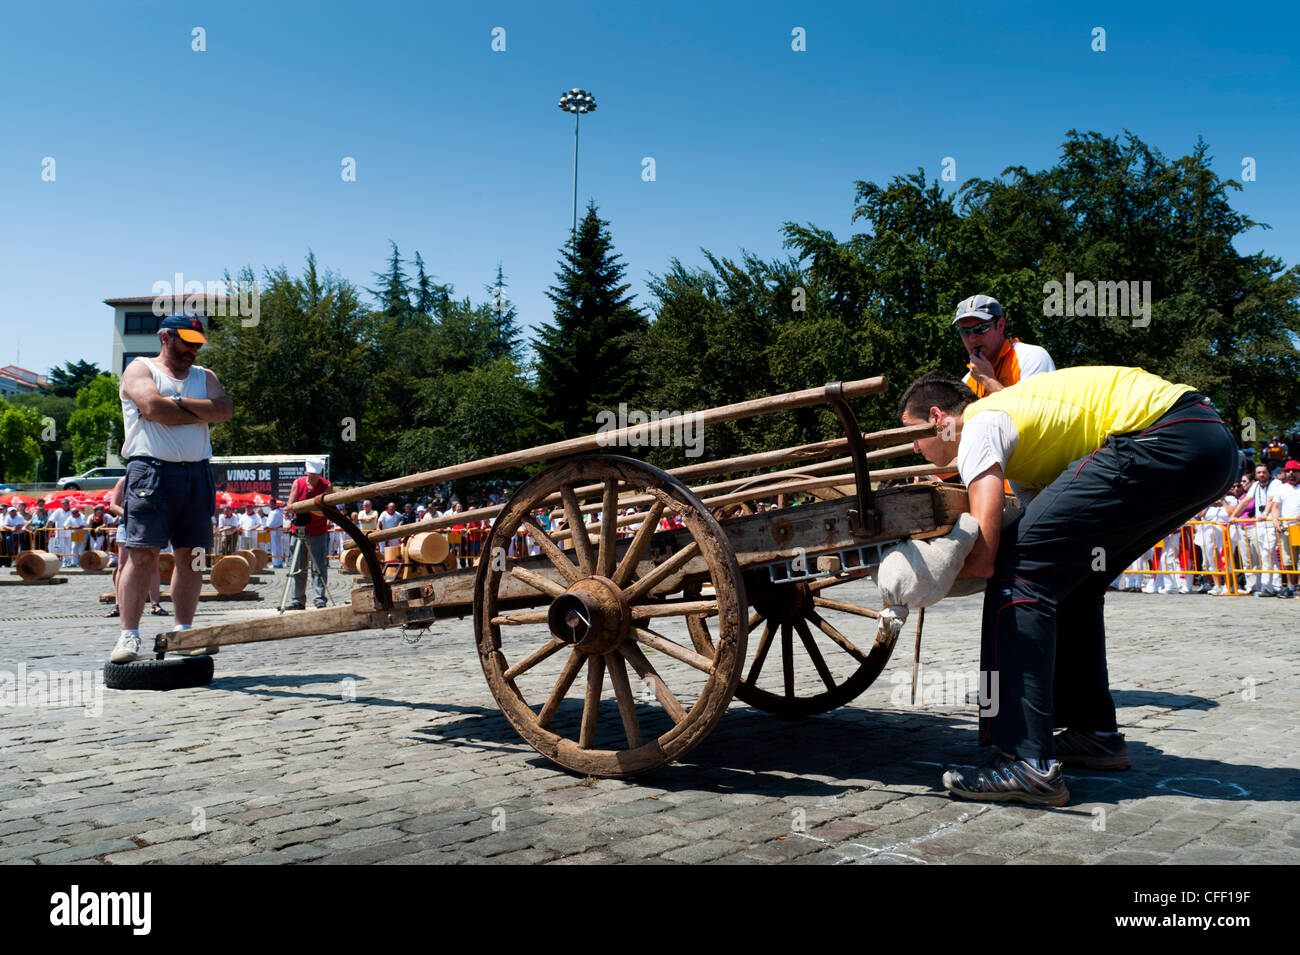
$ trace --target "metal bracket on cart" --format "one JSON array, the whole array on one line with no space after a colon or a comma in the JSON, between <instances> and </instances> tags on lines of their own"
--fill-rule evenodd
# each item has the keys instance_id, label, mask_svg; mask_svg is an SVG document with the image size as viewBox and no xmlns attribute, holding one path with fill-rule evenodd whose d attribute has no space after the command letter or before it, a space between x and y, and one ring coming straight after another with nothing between
<instances>
[{"instance_id":1,"label":"metal bracket on cart","mask_svg":"<svg viewBox=\"0 0 1300 955\"><path fill-rule=\"evenodd\" d=\"M771 562L761 566L767 570L771 582L775 584L802 582L828 578L859 570L865 570L879 564L886 549L901 543L903 539L896 539L821 553L813 557L802 555Z\"/></svg>"}]
</instances>

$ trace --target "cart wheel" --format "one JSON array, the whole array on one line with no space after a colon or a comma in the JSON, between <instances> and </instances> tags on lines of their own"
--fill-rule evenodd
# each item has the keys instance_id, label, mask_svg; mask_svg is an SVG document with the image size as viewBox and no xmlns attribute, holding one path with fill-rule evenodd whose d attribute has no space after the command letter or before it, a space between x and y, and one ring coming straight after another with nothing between
<instances>
[{"instance_id":1,"label":"cart wheel","mask_svg":"<svg viewBox=\"0 0 1300 955\"><path fill-rule=\"evenodd\" d=\"M734 493L751 490L756 494L754 500L722 505L713 510L714 516L719 520L742 516L750 516L756 513L759 501L765 496L762 492L763 485L772 485L773 479L769 477L760 477L737 488ZM796 496L803 495L820 501L831 500L844 496L843 492L834 487L823 487L808 491L790 492L782 492L777 495L777 509L783 509L790 506ZM780 479L781 483L802 479L812 479L814 475L793 474Z\"/></svg>"},{"instance_id":2,"label":"cart wheel","mask_svg":"<svg viewBox=\"0 0 1300 955\"><path fill-rule=\"evenodd\" d=\"M507 719L533 748L572 772L601 777L625 777L652 770L684 756L714 728L732 698L745 654L744 585L733 551L713 516L685 486L661 470L630 458L590 454L560 461L520 487L494 523L477 568L473 609L480 660L490 688ZM562 497L568 527L581 526L577 487L599 485L589 499L601 502L599 540L580 532L566 542L567 550L531 516L552 494ZM652 629L656 618L688 617L692 613L718 616L718 636L703 654ZM650 494L656 499L630 541L616 537L619 493ZM710 590L707 599L687 601L656 591L683 572ZM543 552L544 558L508 557L510 543L519 529L527 530ZM685 529L666 532L648 549L661 518L667 513L680 514ZM565 704L572 685L585 672L583 703ZM529 590L530 600L500 597L507 581L517 594L521 586ZM543 609L515 610L523 602Z\"/></svg>"},{"instance_id":3,"label":"cart wheel","mask_svg":"<svg viewBox=\"0 0 1300 955\"><path fill-rule=\"evenodd\" d=\"M824 591L847 579L818 580L808 583L774 584L749 576L746 589L753 607L747 626L749 634L758 633L757 645L736 689L736 696L753 706L786 717L803 717L826 712L851 702L873 683L883 670L894 648L897 636L891 631L878 639L874 622L878 612L829 597ZM691 617L687 622L696 648L707 646L711 639L705 620ZM811 661L814 673L800 673Z\"/></svg>"}]
</instances>

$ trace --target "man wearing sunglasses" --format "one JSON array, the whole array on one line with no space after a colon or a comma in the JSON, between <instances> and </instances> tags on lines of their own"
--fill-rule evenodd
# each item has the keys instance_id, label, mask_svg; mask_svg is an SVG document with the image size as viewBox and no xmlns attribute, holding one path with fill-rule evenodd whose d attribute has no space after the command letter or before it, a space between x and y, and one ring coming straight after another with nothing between
<instances>
[{"instance_id":1,"label":"man wearing sunglasses","mask_svg":"<svg viewBox=\"0 0 1300 955\"><path fill-rule=\"evenodd\" d=\"M964 382L979 399L1037 374L1057 370L1046 349L1006 337L1005 317L1000 303L990 296L978 294L965 299L958 307L952 325L957 328L970 359Z\"/></svg>"}]
</instances>

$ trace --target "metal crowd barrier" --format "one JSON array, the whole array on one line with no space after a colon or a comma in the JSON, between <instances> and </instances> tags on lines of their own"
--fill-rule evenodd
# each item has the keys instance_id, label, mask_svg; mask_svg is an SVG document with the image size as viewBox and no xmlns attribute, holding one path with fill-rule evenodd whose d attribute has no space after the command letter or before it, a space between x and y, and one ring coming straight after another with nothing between
<instances>
[{"instance_id":1,"label":"metal crowd barrier","mask_svg":"<svg viewBox=\"0 0 1300 955\"><path fill-rule=\"evenodd\" d=\"M1148 569L1139 567L1146 554L1123 571L1123 575L1157 578L1161 576L1202 576L1225 577L1229 596L1245 595L1238 586L1237 578L1239 574L1277 578L1298 577L1293 586L1300 585L1300 518L1275 520L1257 519L1236 519L1226 522L1188 521L1177 530L1180 570L1159 570L1163 555L1164 541L1157 542L1151 550L1153 567ZM1265 530L1267 543L1256 542L1254 550L1271 557L1273 566L1249 566L1249 556L1253 548L1244 541L1247 534L1257 534ZM1197 526L1215 528L1219 545L1209 552L1199 544L1195 530ZM1195 558L1199 546L1207 566L1198 569ZM1185 529L1192 529L1190 545ZM1213 554L1214 566L1208 566L1208 559ZM1268 563L1261 556L1261 565Z\"/></svg>"}]
</instances>

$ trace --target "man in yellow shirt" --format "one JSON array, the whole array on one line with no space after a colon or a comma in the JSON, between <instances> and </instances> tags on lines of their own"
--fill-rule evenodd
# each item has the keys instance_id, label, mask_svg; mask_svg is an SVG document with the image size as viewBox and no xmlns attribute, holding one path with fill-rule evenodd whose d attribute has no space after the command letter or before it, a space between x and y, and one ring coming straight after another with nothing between
<instances>
[{"instance_id":1,"label":"man in yellow shirt","mask_svg":"<svg viewBox=\"0 0 1300 955\"><path fill-rule=\"evenodd\" d=\"M989 578L983 611L981 669L996 676L1000 700L980 722L980 744L996 746L996 755L978 770L954 769L944 774L945 787L957 798L1063 806L1069 799L1060 762L1102 769L1128 768L1127 746L1118 731L1105 662L1103 605L1106 586L1115 574L1225 491L1237 475L1238 453L1235 438L1204 396L1136 368L1089 367L1044 373L978 400L958 378L934 371L915 381L899 400L903 424L933 424L939 433L916 442L918 452L937 465L956 463L981 532L959 576ZM1004 478L1026 504L1023 516L1003 530ZM1053 738L1056 725L1067 729Z\"/></svg>"}]
</instances>

